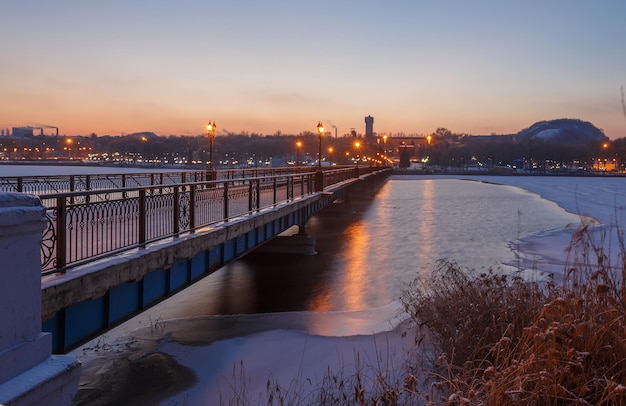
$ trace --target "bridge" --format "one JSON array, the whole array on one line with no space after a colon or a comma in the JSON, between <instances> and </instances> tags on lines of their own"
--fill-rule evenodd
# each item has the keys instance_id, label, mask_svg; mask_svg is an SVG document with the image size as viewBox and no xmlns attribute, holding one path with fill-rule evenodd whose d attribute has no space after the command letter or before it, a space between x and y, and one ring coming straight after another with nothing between
<instances>
[{"instance_id":1,"label":"bridge","mask_svg":"<svg viewBox=\"0 0 626 406\"><path fill-rule=\"evenodd\" d=\"M14 190L38 195L45 209L45 224L41 244L41 314L43 331L52 333L52 346L55 353L64 353L159 302L252 250L266 243L293 226L303 226L312 215L335 201L357 193L370 193L384 181L391 169L372 167L345 167L336 169L326 168L322 172L309 168L285 170L194 172L112 175L89 175L58 178L6 179L0 182L0 190Z\"/></svg>"},{"instance_id":2,"label":"bridge","mask_svg":"<svg viewBox=\"0 0 626 406\"><path fill-rule=\"evenodd\" d=\"M319 169L301 169L266 172L183 172L164 174L148 174L0 179L0 220L0 256L4 260L0 272L0 319L3 325L0 347L0 403L10 405L48 404L55 405L70 404L78 386L80 363L73 357L64 353L210 274L225 264L270 241L292 226L303 226L311 215L337 200L360 194L371 194L392 171L387 168L357 168Z\"/></svg>"}]
</instances>

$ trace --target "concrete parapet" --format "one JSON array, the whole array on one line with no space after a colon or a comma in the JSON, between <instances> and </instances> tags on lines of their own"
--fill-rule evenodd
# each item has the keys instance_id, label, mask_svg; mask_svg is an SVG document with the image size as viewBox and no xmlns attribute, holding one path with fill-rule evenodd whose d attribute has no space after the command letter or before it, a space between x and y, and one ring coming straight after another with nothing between
<instances>
[{"instance_id":1,"label":"concrete parapet","mask_svg":"<svg viewBox=\"0 0 626 406\"><path fill-rule=\"evenodd\" d=\"M0 256L2 263L0 270L0 365L0 403L7 405L69 405L78 388L80 365L73 356L51 356L51 334L41 332L41 267L40 256L41 236L44 226L45 209L37 197L18 193L0 193Z\"/></svg>"}]
</instances>

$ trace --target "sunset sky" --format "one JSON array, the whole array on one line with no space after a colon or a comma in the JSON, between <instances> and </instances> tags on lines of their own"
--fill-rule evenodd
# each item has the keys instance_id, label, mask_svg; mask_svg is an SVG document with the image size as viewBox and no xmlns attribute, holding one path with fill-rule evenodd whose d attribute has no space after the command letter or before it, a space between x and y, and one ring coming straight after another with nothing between
<instances>
[{"instance_id":1,"label":"sunset sky","mask_svg":"<svg viewBox=\"0 0 626 406\"><path fill-rule=\"evenodd\" d=\"M208 120L215 120L219 131L294 134L307 130L314 131L318 120L341 135L353 128L363 134L365 115L374 116L374 130L379 133L430 133L441 127L468 134L514 133L542 119L576 118L594 123L611 138L626 137L626 121L620 87L626 84L626 0L533 0L515 1L492 0L392 1L341 0L127 1L8 0L0 2L0 128L42 124L57 126L64 135L111 134L152 131L160 135L202 135Z\"/></svg>"}]
</instances>

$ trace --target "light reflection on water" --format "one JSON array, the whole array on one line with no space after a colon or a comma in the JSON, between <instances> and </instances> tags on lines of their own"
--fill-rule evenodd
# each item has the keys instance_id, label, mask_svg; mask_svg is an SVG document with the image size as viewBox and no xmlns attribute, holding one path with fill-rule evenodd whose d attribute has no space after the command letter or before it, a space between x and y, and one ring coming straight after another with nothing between
<instances>
[{"instance_id":1,"label":"light reflection on water","mask_svg":"<svg viewBox=\"0 0 626 406\"><path fill-rule=\"evenodd\" d=\"M363 296L367 293L367 288L379 290L381 286L366 286L368 278L366 274L369 269L364 253L376 248L372 247L371 234L364 232L363 221L357 221L346 229L344 233L344 239L349 241L344 252L344 269L340 274L339 285L345 286L345 294L341 296L343 299L342 307L348 309L361 309L367 307L367 299Z\"/></svg>"},{"instance_id":2,"label":"light reflection on water","mask_svg":"<svg viewBox=\"0 0 626 406\"><path fill-rule=\"evenodd\" d=\"M504 264L514 262L515 256L509 244L519 238L548 230L561 229L578 220L577 216L566 213L555 204L541 199L536 195L508 186L502 186L462 180L408 180L392 179L381 189L371 207L365 214L362 222L356 223L363 229L357 232L370 236L374 244L363 252L359 262L367 269L366 274L376 278L382 277L392 285L384 296L387 301L398 296L400 286L415 276L432 270L437 260L444 259L457 261L464 268L483 270L491 267L512 270ZM381 286L374 283L365 285Z\"/></svg>"}]
</instances>

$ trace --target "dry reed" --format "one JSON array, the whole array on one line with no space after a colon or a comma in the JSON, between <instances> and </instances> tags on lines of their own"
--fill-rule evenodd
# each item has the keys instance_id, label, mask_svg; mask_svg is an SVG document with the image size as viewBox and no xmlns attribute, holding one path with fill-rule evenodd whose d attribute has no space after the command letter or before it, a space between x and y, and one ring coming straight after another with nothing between
<instances>
[{"instance_id":1,"label":"dry reed","mask_svg":"<svg viewBox=\"0 0 626 406\"><path fill-rule=\"evenodd\" d=\"M430 395L433 404L510 405L611 405L626 404L626 296L623 236L618 232L620 252L616 256L618 264L613 266L610 255L605 252L606 240L595 240L593 231L584 225L574 234L569 249L568 266L562 284L557 285L551 280L543 284L505 277L491 272L470 278L453 263L443 262L426 283L417 281L403 296L403 303L412 318L430 331L441 354L433 369L437 378Z\"/></svg>"}]
</instances>

